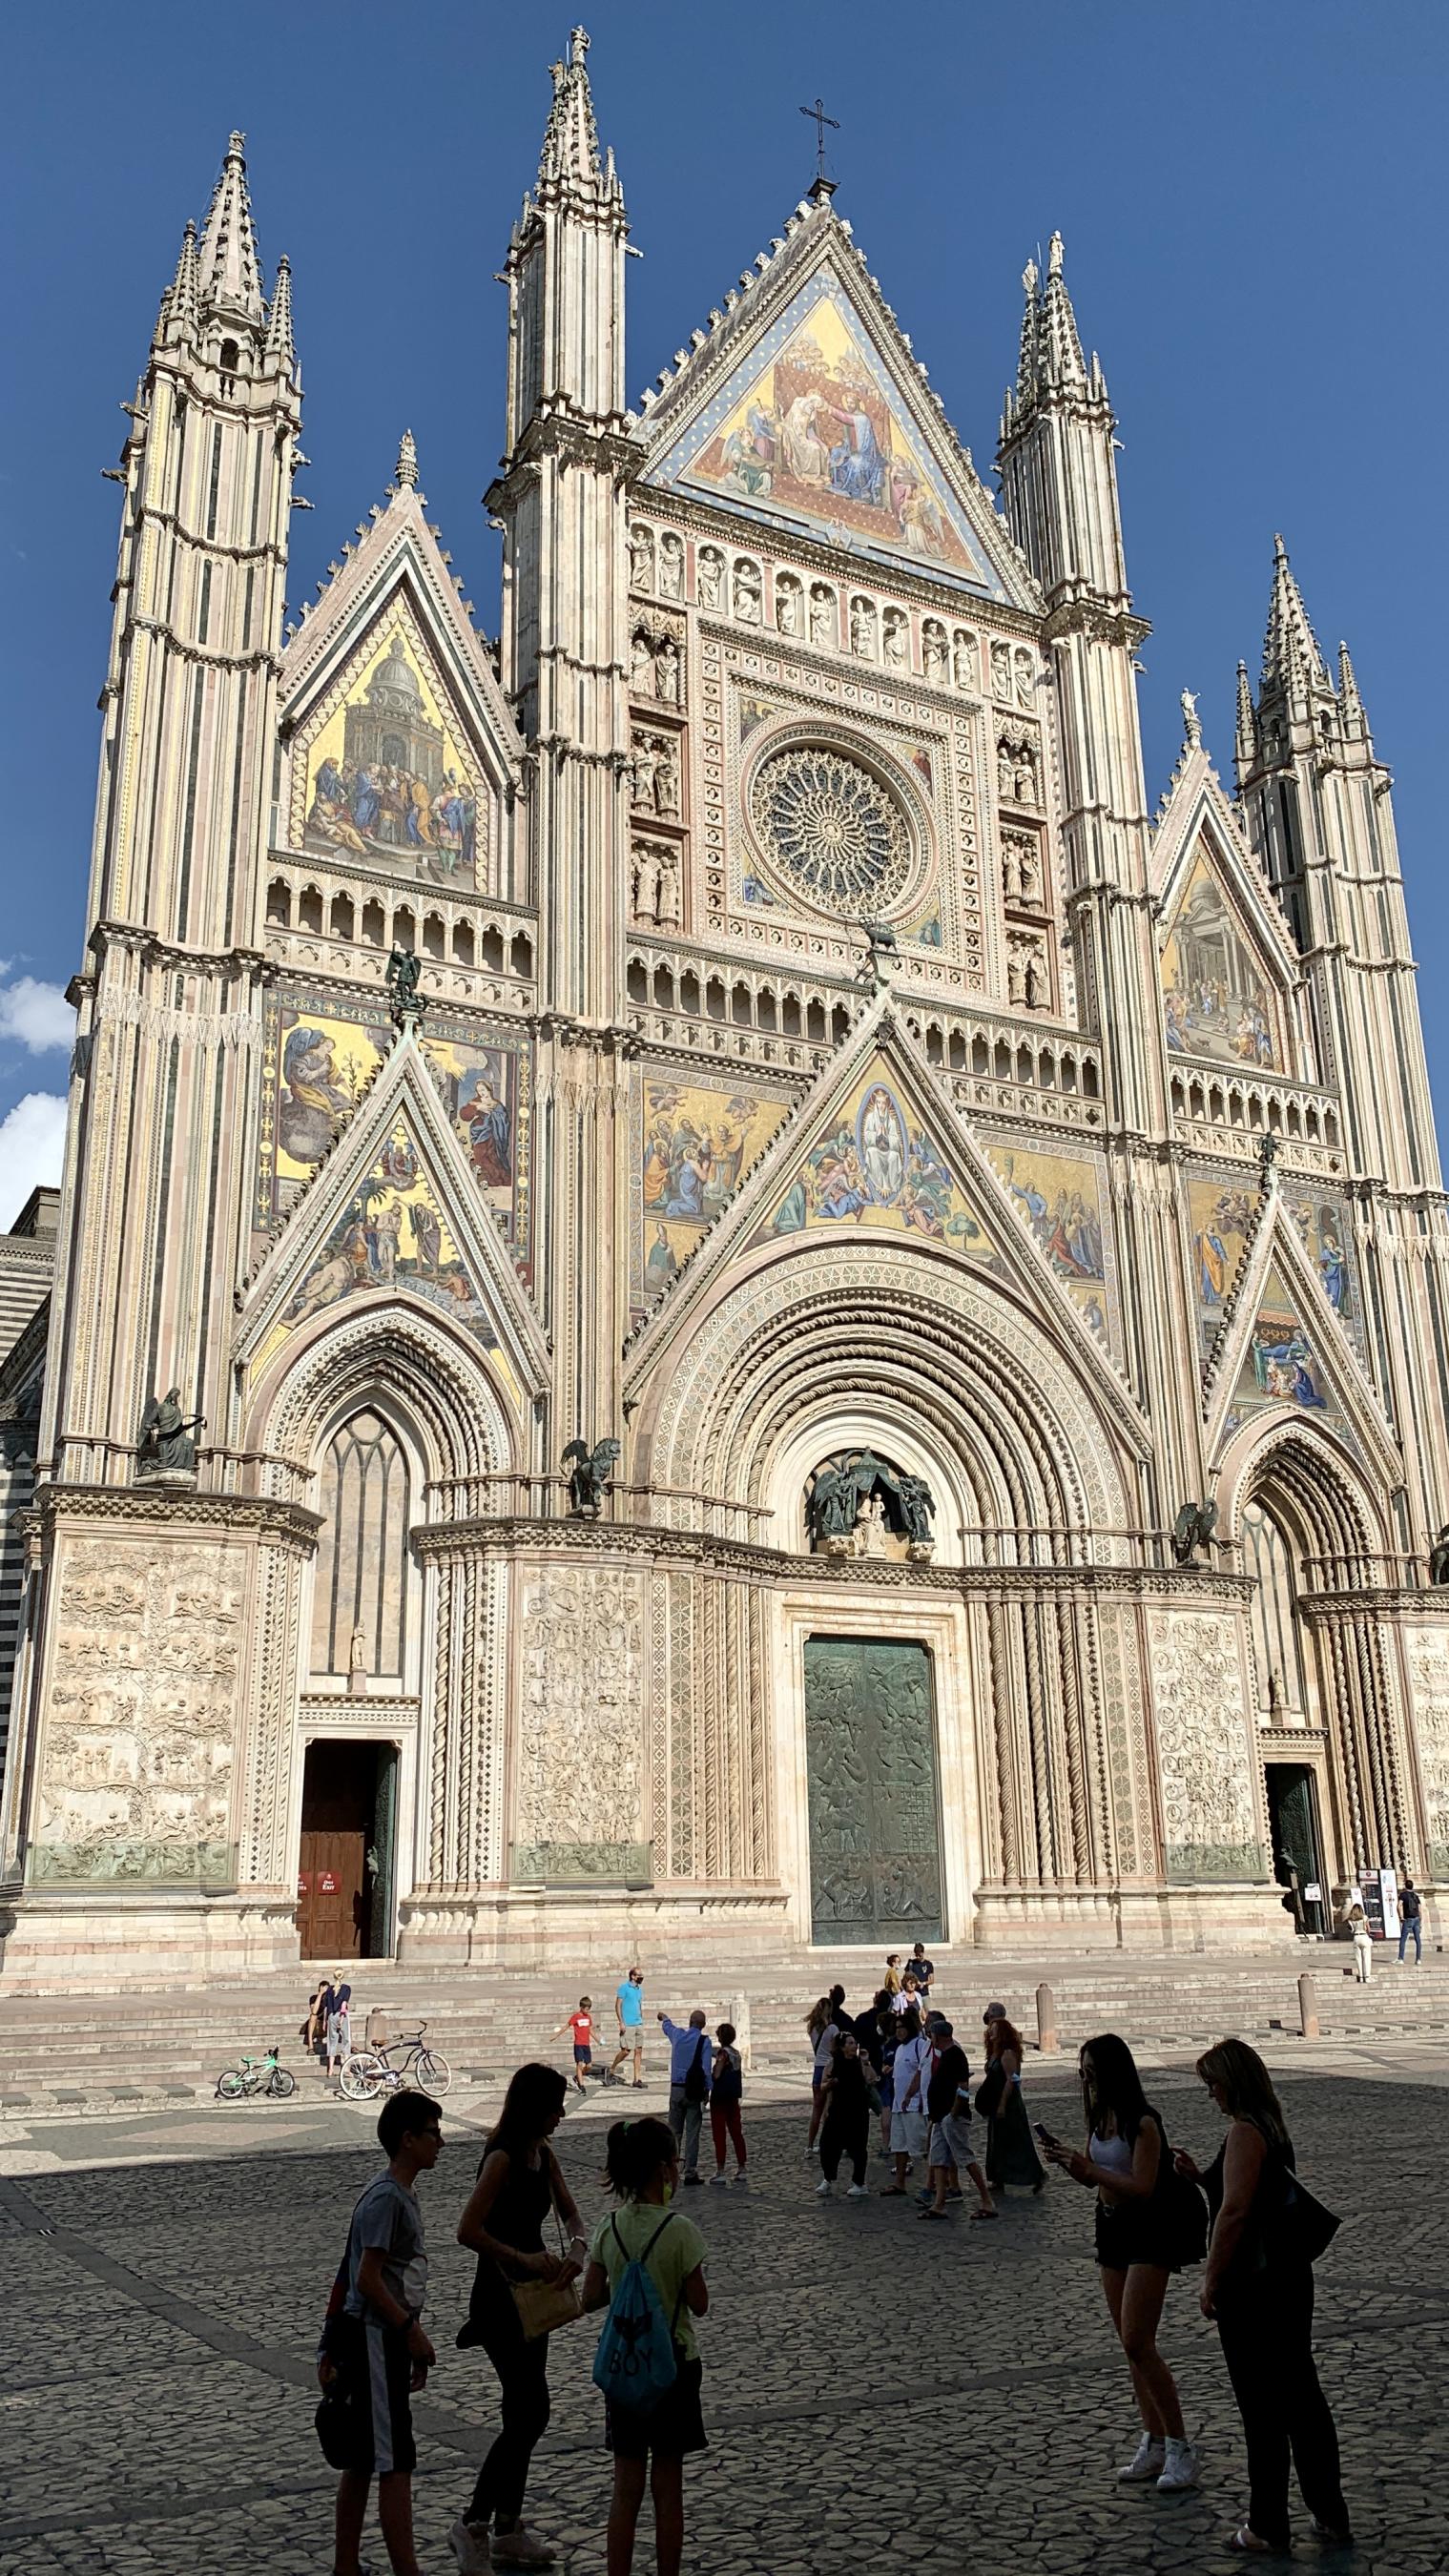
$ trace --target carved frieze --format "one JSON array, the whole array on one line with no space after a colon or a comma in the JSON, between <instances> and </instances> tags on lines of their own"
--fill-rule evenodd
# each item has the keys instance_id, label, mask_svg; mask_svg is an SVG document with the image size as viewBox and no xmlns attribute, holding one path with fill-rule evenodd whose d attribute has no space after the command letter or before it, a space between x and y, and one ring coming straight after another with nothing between
<instances>
[{"instance_id":1,"label":"carved frieze","mask_svg":"<svg viewBox=\"0 0 1449 2576\"><path fill-rule=\"evenodd\" d=\"M43 1881L214 1885L232 1875L231 1810L248 1550L240 1544L199 1546L118 1535L76 1541L62 1556L32 1873Z\"/></svg>"},{"instance_id":2,"label":"carved frieze","mask_svg":"<svg viewBox=\"0 0 1449 2576\"><path fill-rule=\"evenodd\" d=\"M1406 1627L1403 1632L1404 1652L1418 1741L1425 1810L1428 1871L1433 1878L1449 1879L1449 1626L1437 1623Z\"/></svg>"},{"instance_id":3,"label":"carved frieze","mask_svg":"<svg viewBox=\"0 0 1449 2576\"><path fill-rule=\"evenodd\" d=\"M1265 1874L1256 1803L1249 1767L1246 1702L1239 1625L1231 1616L1202 1611L1177 1613L1159 1609L1150 1616L1151 1670L1168 1878L1180 1880L1253 1880Z\"/></svg>"},{"instance_id":4,"label":"carved frieze","mask_svg":"<svg viewBox=\"0 0 1449 2576\"><path fill-rule=\"evenodd\" d=\"M522 1578L521 1710L514 1805L515 1845L590 1844L628 1846L640 1839L643 1778L645 1653L644 1576L633 1567L551 1564L530 1569Z\"/></svg>"}]
</instances>

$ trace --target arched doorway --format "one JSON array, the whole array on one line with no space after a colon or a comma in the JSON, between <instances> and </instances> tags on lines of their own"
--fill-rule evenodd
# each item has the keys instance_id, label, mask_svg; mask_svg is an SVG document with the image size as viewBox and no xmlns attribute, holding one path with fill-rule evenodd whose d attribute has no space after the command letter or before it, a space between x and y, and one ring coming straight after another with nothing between
<instances>
[{"instance_id":1,"label":"arched doorway","mask_svg":"<svg viewBox=\"0 0 1449 2576\"><path fill-rule=\"evenodd\" d=\"M1235 1521L1243 1572L1253 1580L1248 1615L1257 1716L1276 1873L1299 1930L1330 1931L1346 1890L1365 1871L1392 1866L1403 1858L1402 1767L1396 1755L1393 1707L1383 1636L1364 1595L1365 1574L1383 1543L1370 1500L1327 1437L1294 1427L1249 1454L1239 1482Z\"/></svg>"},{"instance_id":2,"label":"arched doorway","mask_svg":"<svg viewBox=\"0 0 1449 2576\"><path fill-rule=\"evenodd\" d=\"M305 1748L298 1864L298 1933L302 1958L341 1959L388 1954L392 1941L397 1864L399 1746L364 1729L369 1692L399 1697L409 1686L419 1584L408 1546L414 1476L401 1438L374 1403L347 1414L328 1439L317 1480L317 1505L323 1516L313 1574L308 1687L312 1706L338 1693L345 1713L325 1734L315 1732Z\"/></svg>"},{"instance_id":3,"label":"arched doorway","mask_svg":"<svg viewBox=\"0 0 1449 2576\"><path fill-rule=\"evenodd\" d=\"M1264 1770L1273 1870L1298 1934L1322 1936L1330 1923L1315 1759L1308 1758L1308 1738L1315 1748L1322 1736L1313 1638L1304 1634L1299 1601L1303 1577L1293 1536L1263 1498L1245 1506L1242 1517L1243 1564L1254 1585L1249 1604L1249 1628L1256 1702L1264 1734ZM1301 1758L1290 1740L1296 1729L1306 1740Z\"/></svg>"}]
</instances>

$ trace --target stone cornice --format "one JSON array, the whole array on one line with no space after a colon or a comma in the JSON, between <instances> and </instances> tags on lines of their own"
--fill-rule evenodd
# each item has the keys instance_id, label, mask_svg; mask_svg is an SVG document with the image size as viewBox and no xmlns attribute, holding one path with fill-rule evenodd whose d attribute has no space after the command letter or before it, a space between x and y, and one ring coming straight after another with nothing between
<instances>
[{"instance_id":1,"label":"stone cornice","mask_svg":"<svg viewBox=\"0 0 1449 2576\"><path fill-rule=\"evenodd\" d=\"M862 1586L886 1593L911 1592L990 1600L1039 1598L1044 1590L1060 1597L1116 1597L1174 1609L1246 1605L1254 1589L1251 1578L1205 1571L1081 1564L943 1565L810 1556L692 1531L600 1521L499 1516L413 1527L410 1541L422 1558L464 1560L480 1555L563 1555L695 1566L783 1589L820 1585L844 1590Z\"/></svg>"},{"instance_id":2,"label":"stone cornice","mask_svg":"<svg viewBox=\"0 0 1449 2576\"><path fill-rule=\"evenodd\" d=\"M270 1498L213 1494L175 1486L51 1484L42 1485L24 1519L25 1535L51 1537L59 1524L102 1521L152 1527L249 1531L310 1553L324 1516L300 1505Z\"/></svg>"}]
</instances>

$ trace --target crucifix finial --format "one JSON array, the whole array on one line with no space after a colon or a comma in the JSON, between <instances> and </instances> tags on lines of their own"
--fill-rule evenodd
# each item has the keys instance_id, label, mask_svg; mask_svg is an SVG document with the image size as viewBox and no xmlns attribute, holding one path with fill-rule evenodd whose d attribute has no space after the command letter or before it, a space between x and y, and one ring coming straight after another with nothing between
<instances>
[{"instance_id":1,"label":"crucifix finial","mask_svg":"<svg viewBox=\"0 0 1449 2576\"><path fill-rule=\"evenodd\" d=\"M818 192L827 194L833 191L834 183L827 178L826 167L825 132L827 127L833 130L840 130L840 121L828 115L824 109L822 98L818 96L813 105L801 107L799 112L815 123L817 131L817 172L812 193Z\"/></svg>"}]
</instances>

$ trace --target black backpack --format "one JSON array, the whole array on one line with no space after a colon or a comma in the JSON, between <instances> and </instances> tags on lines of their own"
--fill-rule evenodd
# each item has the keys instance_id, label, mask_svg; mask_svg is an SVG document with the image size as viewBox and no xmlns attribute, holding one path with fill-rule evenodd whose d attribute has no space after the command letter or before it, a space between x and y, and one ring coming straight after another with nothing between
<instances>
[{"instance_id":1,"label":"black backpack","mask_svg":"<svg viewBox=\"0 0 1449 2576\"><path fill-rule=\"evenodd\" d=\"M709 2045L707 2032L700 2031L695 2055L685 2075L683 2089L685 2101L690 2104L702 2104L708 2099L709 2085L705 2075L703 2062L704 2052Z\"/></svg>"}]
</instances>

